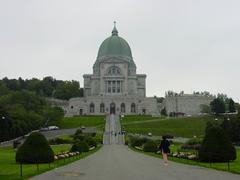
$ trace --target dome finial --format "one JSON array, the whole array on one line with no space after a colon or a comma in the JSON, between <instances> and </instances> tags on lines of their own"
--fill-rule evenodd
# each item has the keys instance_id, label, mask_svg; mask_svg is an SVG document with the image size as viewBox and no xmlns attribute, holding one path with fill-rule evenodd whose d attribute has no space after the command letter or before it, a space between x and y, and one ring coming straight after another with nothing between
<instances>
[{"instance_id":1,"label":"dome finial","mask_svg":"<svg viewBox=\"0 0 240 180\"><path fill-rule=\"evenodd\" d=\"M112 31L112 36L118 36L118 32L116 28L116 21L114 21L114 27Z\"/></svg>"}]
</instances>

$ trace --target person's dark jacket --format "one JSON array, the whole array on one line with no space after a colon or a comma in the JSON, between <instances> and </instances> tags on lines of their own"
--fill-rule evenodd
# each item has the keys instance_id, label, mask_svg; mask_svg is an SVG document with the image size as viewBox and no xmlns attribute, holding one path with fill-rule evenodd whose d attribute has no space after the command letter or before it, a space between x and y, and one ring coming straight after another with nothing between
<instances>
[{"instance_id":1,"label":"person's dark jacket","mask_svg":"<svg viewBox=\"0 0 240 180\"><path fill-rule=\"evenodd\" d=\"M159 149L162 153L162 151L165 153L170 153L169 145L170 147L170 145L169 141L165 139L166 140L162 140L160 146L159 145Z\"/></svg>"}]
</instances>

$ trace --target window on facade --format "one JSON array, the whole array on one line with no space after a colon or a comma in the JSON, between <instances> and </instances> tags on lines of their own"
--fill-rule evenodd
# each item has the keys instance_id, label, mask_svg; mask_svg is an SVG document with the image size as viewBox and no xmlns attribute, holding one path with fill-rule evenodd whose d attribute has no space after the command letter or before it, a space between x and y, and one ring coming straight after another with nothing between
<instances>
[{"instance_id":1,"label":"window on facade","mask_svg":"<svg viewBox=\"0 0 240 180\"><path fill-rule=\"evenodd\" d=\"M90 113L94 113L94 104L92 102L90 105Z\"/></svg>"},{"instance_id":2,"label":"window on facade","mask_svg":"<svg viewBox=\"0 0 240 180\"><path fill-rule=\"evenodd\" d=\"M121 113L125 113L125 104L123 102L121 105Z\"/></svg>"},{"instance_id":3,"label":"window on facade","mask_svg":"<svg viewBox=\"0 0 240 180\"><path fill-rule=\"evenodd\" d=\"M100 113L104 113L105 111L105 106L102 102L100 105Z\"/></svg>"},{"instance_id":4,"label":"window on facade","mask_svg":"<svg viewBox=\"0 0 240 180\"><path fill-rule=\"evenodd\" d=\"M117 93L120 93L120 81L117 81Z\"/></svg>"},{"instance_id":5,"label":"window on facade","mask_svg":"<svg viewBox=\"0 0 240 180\"><path fill-rule=\"evenodd\" d=\"M115 93L116 91L116 82L114 81L112 81L112 92Z\"/></svg>"},{"instance_id":6,"label":"window on facade","mask_svg":"<svg viewBox=\"0 0 240 180\"><path fill-rule=\"evenodd\" d=\"M107 93L121 93L121 85L122 85L121 81L107 81L106 89Z\"/></svg>"},{"instance_id":7,"label":"window on facade","mask_svg":"<svg viewBox=\"0 0 240 180\"><path fill-rule=\"evenodd\" d=\"M131 106L131 111L132 113L136 113L136 107L135 103L132 103Z\"/></svg>"},{"instance_id":8,"label":"window on facade","mask_svg":"<svg viewBox=\"0 0 240 180\"><path fill-rule=\"evenodd\" d=\"M108 71L108 74L113 75L120 74L120 69L118 67L114 66L112 67L110 67Z\"/></svg>"}]
</instances>

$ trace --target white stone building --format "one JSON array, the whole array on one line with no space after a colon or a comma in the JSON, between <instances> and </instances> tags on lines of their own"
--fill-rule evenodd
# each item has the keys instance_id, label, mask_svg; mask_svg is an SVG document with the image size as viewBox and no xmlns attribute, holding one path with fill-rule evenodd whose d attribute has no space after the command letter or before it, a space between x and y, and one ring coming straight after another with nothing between
<instances>
[{"instance_id":1,"label":"white stone building","mask_svg":"<svg viewBox=\"0 0 240 180\"><path fill-rule=\"evenodd\" d=\"M172 113L178 113L186 115L199 115L201 112L201 105L210 105L210 103L214 98L214 96L208 95L210 96L198 94L176 94L171 96L166 96L163 102L163 105L166 109L168 115Z\"/></svg>"},{"instance_id":2,"label":"white stone building","mask_svg":"<svg viewBox=\"0 0 240 180\"><path fill-rule=\"evenodd\" d=\"M131 49L128 43L118 35L118 32L114 24L111 36L104 40L100 46L96 60L93 66L93 73L83 75L84 81L84 97L72 98L68 101L54 101L50 98L51 104L52 104L63 108L66 116L82 115L103 115L107 113L126 114L141 114L160 115L161 110L165 107L168 114L173 113L180 113L186 115L198 115L201 111L201 104L209 105L213 98L212 96L197 95L195 94L188 95L183 93L166 96L163 102L158 103L156 98L152 97L146 97L146 74L137 74L136 69L136 65L133 60Z\"/></svg>"},{"instance_id":3,"label":"white stone building","mask_svg":"<svg viewBox=\"0 0 240 180\"><path fill-rule=\"evenodd\" d=\"M73 98L69 100L69 106L65 112L67 116L80 115L98 115L107 113L140 114L149 114L156 115L160 114L157 104L156 98L150 97L146 97L146 74L136 74L136 66L133 60L130 47L126 41L118 35L118 32L115 25L111 36L104 40L99 49L96 61L93 66L93 74L84 74L84 97L80 98Z\"/></svg>"}]
</instances>

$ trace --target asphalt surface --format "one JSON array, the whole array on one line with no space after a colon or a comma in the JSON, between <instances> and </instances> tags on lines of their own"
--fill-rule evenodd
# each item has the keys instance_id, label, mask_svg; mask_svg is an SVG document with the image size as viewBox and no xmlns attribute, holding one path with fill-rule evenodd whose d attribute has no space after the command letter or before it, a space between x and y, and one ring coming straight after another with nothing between
<instances>
[{"instance_id":1,"label":"asphalt surface","mask_svg":"<svg viewBox=\"0 0 240 180\"><path fill-rule=\"evenodd\" d=\"M62 167L32 178L32 179L37 180L49 180L47 179L56 180L66 180L70 179L89 180L156 180L240 180L240 175L236 175L230 173L213 170L195 166L191 166L172 162L167 166L164 166L163 161L160 159L152 157L139 153L137 153L131 150L126 146L113 144L114 145L106 145L102 147L99 151L94 154L83 159L66 166Z\"/></svg>"},{"instance_id":2,"label":"asphalt surface","mask_svg":"<svg viewBox=\"0 0 240 180\"><path fill-rule=\"evenodd\" d=\"M45 131L41 131L41 132L46 138L47 139L51 139L55 138L59 136L67 135L71 135L75 133L77 129L80 129L78 128L73 128L71 129L63 129L57 130ZM87 127L83 130L82 131L87 133L96 132L96 129L91 127ZM10 140L12 141L5 142L0 144L0 147L12 146L14 140ZM21 138L23 139L18 140L22 143L24 142L26 138Z\"/></svg>"},{"instance_id":3,"label":"asphalt surface","mask_svg":"<svg viewBox=\"0 0 240 180\"><path fill-rule=\"evenodd\" d=\"M107 115L106 120L105 127L105 131L103 137L103 143L104 145L115 144L124 144L124 136L121 132L121 127L119 119L119 116L113 115Z\"/></svg>"},{"instance_id":4,"label":"asphalt surface","mask_svg":"<svg viewBox=\"0 0 240 180\"><path fill-rule=\"evenodd\" d=\"M108 116L106 119L106 124L104 138L105 145L97 152L92 155L68 165L59 168L32 178L34 180L67 180L71 179L76 180L147 180L239 180L240 176L226 172L218 171L201 167L181 164L170 162L168 166L164 165L161 159L156 158L132 151L128 147L123 145L123 136L119 134L115 136L115 132L118 132L121 128L118 118L115 116Z\"/></svg>"}]
</instances>

